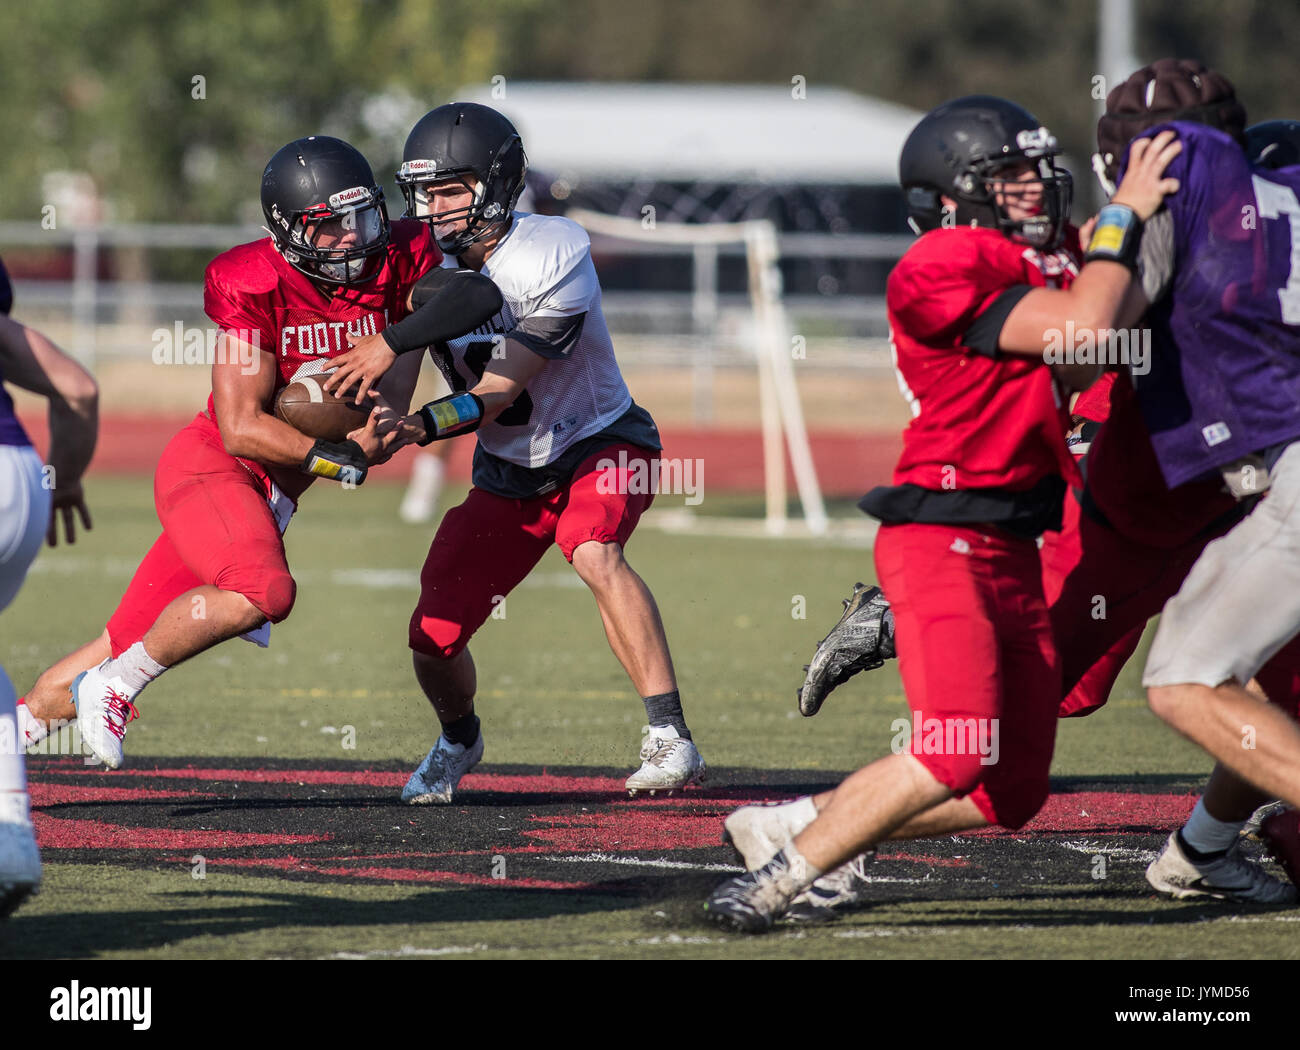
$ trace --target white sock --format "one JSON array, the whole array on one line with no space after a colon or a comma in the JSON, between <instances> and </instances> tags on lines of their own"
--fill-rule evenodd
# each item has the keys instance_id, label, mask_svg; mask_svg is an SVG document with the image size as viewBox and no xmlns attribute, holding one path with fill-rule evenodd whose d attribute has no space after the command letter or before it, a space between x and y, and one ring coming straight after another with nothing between
<instances>
[{"instance_id":1,"label":"white sock","mask_svg":"<svg viewBox=\"0 0 1300 1050\"><path fill-rule=\"evenodd\" d=\"M771 863L777 863L783 861L788 868L788 874L784 874L777 879L782 891L792 898L821 876L823 872L809 863L802 855L792 841L783 850Z\"/></svg>"},{"instance_id":2,"label":"white sock","mask_svg":"<svg viewBox=\"0 0 1300 1050\"><path fill-rule=\"evenodd\" d=\"M101 667L102 673L109 677L120 677L131 692L132 697L140 692L152 681L168 669L153 660L145 650L143 642L137 642L114 659L105 662Z\"/></svg>"},{"instance_id":3,"label":"white sock","mask_svg":"<svg viewBox=\"0 0 1300 1050\"><path fill-rule=\"evenodd\" d=\"M1203 798L1200 798L1182 830L1182 837L1189 846L1201 853L1220 853L1230 848L1237 839L1246 821L1227 822L1218 820L1208 813Z\"/></svg>"},{"instance_id":4,"label":"white sock","mask_svg":"<svg viewBox=\"0 0 1300 1050\"><path fill-rule=\"evenodd\" d=\"M782 821L792 837L796 836L815 820L817 816L817 810L812 796L806 796L795 800L780 807L782 814Z\"/></svg>"},{"instance_id":5,"label":"white sock","mask_svg":"<svg viewBox=\"0 0 1300 1050\"><path fill-rule=\"evenodd\" d=\"M28 819L28 806L24 756L20 741L16 712L16 694L6 673L0 666L0 821L7 822L26 823Z\"/></svg>"}]
</instances>

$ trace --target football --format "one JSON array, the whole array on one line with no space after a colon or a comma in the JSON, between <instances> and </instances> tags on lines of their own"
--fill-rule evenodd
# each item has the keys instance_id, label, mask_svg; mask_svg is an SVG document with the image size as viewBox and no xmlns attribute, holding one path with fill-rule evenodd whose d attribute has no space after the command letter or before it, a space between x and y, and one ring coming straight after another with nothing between
<instances>
[{"instance_id":1,"label":"football","mask_svg":"<svg viewBox=\"0 0 1300 1050\"><path fill-rule=\"evenodd\" d=\"M350 432L364 425L370 410L370 404L355 405L351 396L340 398L323 390L323 376L305 376L283 387L275 398L274 415L308 436L329 441L341 441Z\"/></svg>"}]
</instances>

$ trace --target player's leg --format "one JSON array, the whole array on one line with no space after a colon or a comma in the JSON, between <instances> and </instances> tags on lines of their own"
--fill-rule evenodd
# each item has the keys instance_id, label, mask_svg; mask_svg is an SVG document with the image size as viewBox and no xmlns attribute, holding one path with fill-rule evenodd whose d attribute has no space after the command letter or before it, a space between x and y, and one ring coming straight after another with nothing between
<instances>
[{"instance_id":1,"label":"player's leg","mask_svg":"<svg viewBox=\"0 0 1300 1050\"><path fill-rule=\"evenodd\" d=\"M439 737L402 792L402 800L410 804L449 803L459 781L483 756L483 740L474 706L476 671L467 646L472 636L538 562L553 541L557 515L550 499L511 500L474 488L461 505L448 511L443 517L421 571L421 595L410 622L409 639L417 682L435 711L440 729Z\"/></svg>"},{"instance_id":2,"label":"player's leg","mask_svg":"<svg viewBox=\"0 0 1300 1050\"><path fill-rule=\"evenodd\" d=\"M11 912L40 883L41 871L38 851L30 821L25 766L17 722L16 697L7 673L0 666L0 919ZM30 447L0 446L0 611L7 607L16 595L44 539L50 513L50 493L42 483L42 466L38 455Z\"/></svg>"},{"instance_id":3,"label":"player's leg","mask_svg":"<svg viewBox=\"0 0 1300 1050\"><path fill-rule=\"evenodd\" d=\"M556 543L595 598L609 645L640 695L647 717L640 767L625 783L629 792L676 790L703 779L707 769L687 725L662 619L651 590L625 559L624 549L642 515L652 502L656 485L644 483L659 476L656 453L633 445L618 445L601 450L578 466L568 486L556 531Z\"/></svg>"},{"instance_id":4,"label":"player's leg","mask_svg":"<svg viewBox=\"0 0 1300 1050\"><path fill-rule=\"evenodd\" d=\"M399 517L404 522L412 524L428 523L433 520L441 494L453 443L444 440L419 451L413 459L408 485L399 508Z\"/></svg>"},{"instance_id":5,"label":"player's leg","mask_svg":"<svg viewBox=\"0 0 1300 1050\"><path fill-rule=\"evenodd\" d=\"M1291 445L1277 463L1271 492L1248 516L1225 535L1207 546L1176 596L1168 602L1143 677L1152 709L1162 718L1265 793L1300 807L1300 727L1287 713L1249 693L1244 685L1295 635L1300 624L1300 445Z\"/></svg>"},{"instance_id":6,"label":"player's leg","mask_svg":"<svg viewBox=\"0 0 1300 1050\"><path fill-rule=\"evenodd\" d=\"M884 526L876 541L878 576L893 601L901 675L913 717L913 731L906 740L908 752L887 756L858 771L837 787L817 817L774 860L751 875L722 884L710 900L709 909L723 921L748 929L765 928L808 885L945 801L972 793L1001 758L998 726L1004 697L1000 671L1004 656L999 632L1029 634L1016 610L1025 608L1039 620L1035 637L1024 640L1039 651L1052 680L1045 686L1025 683L1043 708L1053 713L1060 684L1041 596L1036 549L1026 543L983 535L972 529L931 526ZM952 729L975 726L988 747L953 746ZM933 725L940 726L939 744L929 732ZM1046 795L1046 774L1043 770L1041 795Z\"/></svg>"},{"instance_id":7,"label":"player's leg","mask_svg":"<svg viewBox=\"0 0 1300 1050\"><path fill-rule=\"evenodd\" d=\"M128 722L136 716L134 701L145 687L171 667L267 621L281 622L292 609L296 588L286 562L282 538L260 483L232 457L188 428L176 436L162 455L155 483L156 506L174 557L159 557L160 579L144 579L139 571L134 584L152 596L144 605L150 612L162 606L142 634L123 631L123 621L108 626L115 656L74 679L72 689L83 741L92 753L113 769L122 762L122 742ZM127 612L137 630L143 617ZM181 593L174 588L191 584Z\"/></svg>"}]
</instances>

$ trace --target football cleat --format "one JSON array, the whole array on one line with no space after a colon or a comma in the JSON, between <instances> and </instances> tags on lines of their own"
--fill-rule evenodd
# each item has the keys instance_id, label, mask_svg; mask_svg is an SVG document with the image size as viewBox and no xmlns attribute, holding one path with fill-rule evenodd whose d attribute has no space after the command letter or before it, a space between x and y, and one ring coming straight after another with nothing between
<instances>
[{"instance_id":1,"label":"football cleat","mask_svg":"<svg viewBox=\"0 0 1300 1050\"><path fill-rule=\"evenodd\" d=\"M793 877L786 855L782 853L757 870L726 881L718 886L705 904L707 918L719 924L745 933L757 933L769 930L777 918L784 914L791 901L801 889L801 883Z\"/></svg>"},{"instance_id":2,"label":"football cleat","mask_svg":"<svg viewBox=\"0 0 1300 1050\"><path fill-rule=\"evenodd\" d=\"M645 738L640 750L641 767L627 779L625 786L631 797L642 791L648 791L652 796L659 791L673 791L704 780L707 770L705 762L692 741L679 736L675 728L668 726L645 726L641 732Z\"/></svg>"},{"instance_id":3,"label":"football cleat","mask_svg":"<svg viewBox=\"0 0 1300 1050\"><path fill-rule=\"evenodd\" d=\"M37 889L41 880L41 864L32 826L25 822L0 822L0 918L7 916L31 893Z\"/></svg>"},{"instance_id":4,"label":"football cleat","mask_svg":"<svg viewBox=\"0 0 1300 1050\"><path fill-rule=\"evenodd\" d=\"M109 678L101 672L108 660L96 667L83 672L74 679L70 687L84 746L96 758L110 769L118 769L124 760L123 743L127 724L138 717L138 713L130 699L134 694L120 677Z\"/></svg>"},{"instance_id":5,"label":"football cleat","mask_svg":"<svg viewBox=\"0 0 1300 1050\"><path fill-rule=\"evenodd\" d=\"M1298 898L1296 888L1269 875L1260 865L1241 856L1239 839L1223 856L1204 861L1194 861L1186 856L1174 832L1170 836L1159 856L1146 868L1146 879L1152 887L1177 899L1204 897L1249 904L1282 905L1295 903Z\"/></svg>"},{"instance_id":6,"label":"football cleat","mask_svg":"<svg viewBox=\"0 0 1300 1050\"><path fill-rule=\"evenodd\" d=\"M764 865L778 853L816 817L815 807L810 815L804 798L791 803L774 803L744 806L732 812L724 821L723 841L731 846L746 869L752 871Z\"/></svg>"},{"instance_id":7,"label":"football cleat","mask_svg":"<svg viewBox=\"0 0 1300 1050\"><path fill-rule=\"evenodd\" d=\"M1300 887L1300 812L1286 807L1267 815L1261 823L1259 834L1272 857L1284 870L1293 884Z\"/></svg>"},{"instance_id":8,"label":"football cleat","mask_svg":"<svg viewBox=\"0 0 1300 1050\"><path fill-rule=\"evenodd\" d=\"M792 900L784 916L785 920L794 923L818 923L832 921L842 912L867 903L869 886L865 869L868 863L875 858L873 850L852 859L835 871L820 877Z\"/></svg>"},{"instance_id":9,"label":"football cleat","mask_svg":"<svg viewBox=\"0 0 1300 1050\"><path fill-rule=\"evenodd\" d=\"M845 610L839 622L819 644L810 664L805 667L805 680L797 695L801 715L810 717L816 714L831 691L859 672L878 668L895 655L895 624L889 604L879 587L868 587L860 582L854 585L852 596L844 601Z\"/></svg>"},{"instance_id":10,"label":"football cleat","mask_svg":"<svg viewBox=\"0 0 1300 1050\"><path fill-rule=\"evenodd\" d=\"M435 745L408 781L401 794L402 802L413 805L438 804L449 804L461 779L482 760L484 746L482 732L471 747L450 743L441 735Z\"/></svg>"}]
</instances>

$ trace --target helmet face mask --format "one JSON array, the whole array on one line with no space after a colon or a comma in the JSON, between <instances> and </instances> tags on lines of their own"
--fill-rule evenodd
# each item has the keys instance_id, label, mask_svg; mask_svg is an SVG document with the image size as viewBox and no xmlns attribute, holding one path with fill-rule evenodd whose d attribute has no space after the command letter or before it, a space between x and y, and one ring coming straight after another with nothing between
<instances>
[{"instance_id":1,"label":"helmet face mask","mask_svg":"<svg viewBox=\"0 0 1300 1050\"><path fill-rule=\"evenodd\" d=\"M900 158L900 175L912 228L919 233L942 226L967 225L996 229L1004 235L1038 249L1053 250L1063 241L1074 187L1070 173L1056 164L1060 151L1056 140L1029 112L1009 101L991 96L972 96L948 102L927 114L908 137ZM946 196L956 207L942 203Z\"/></svg>"},{"instance_id":2,"label":"helmet face mask","mask_svg":"<svg viewBox=\"0 0 1300 1050\"><path fill-rule=\"evenodd\" d=\"M434 109L416 124L406 142L403 162L396 178L407 205L405 215L431 224L439 249L456 256L487 237L508 221L524 184L527 161L520 138L508 119L488 107L469 103L454 103ZM430 192L450 185L462 187L470 196L467 204L435 213Z\"/></svg>"},{"instance_id":3,"label":"helmet face mask","mask_svg":"<svg viewBox=\"0 0 1300 1050\"><path fill-rule=\"evenodd\" d=\"M339 140L321 136L292 142L274 155L263 176L262 205L275 246L288 263L315 281L346 286L368 282L376 276L392 233L381 187L377 187L368 164L357 150Z\"/></svg>"}]
</instances>

